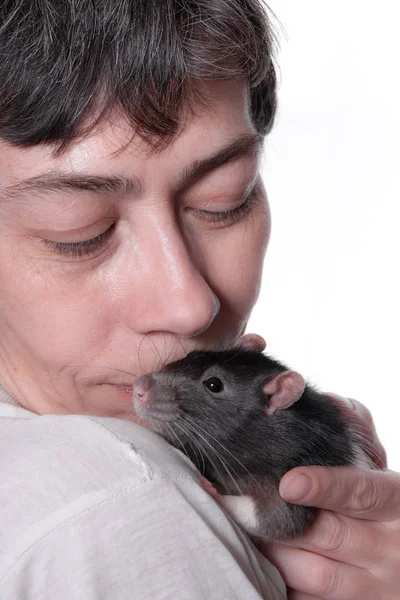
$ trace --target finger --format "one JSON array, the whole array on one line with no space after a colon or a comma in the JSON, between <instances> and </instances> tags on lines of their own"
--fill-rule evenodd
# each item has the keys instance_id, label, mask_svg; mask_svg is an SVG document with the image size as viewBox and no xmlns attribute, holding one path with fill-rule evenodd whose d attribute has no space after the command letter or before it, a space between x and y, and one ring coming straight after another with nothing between
<instances>
[{"instance_id":1,"label":"finger","mask_svg":"<svg viewBox=\"0 0 400 600\"><path fill-rule=\"evenodd\" d=\"M387 555L397 554L399 542L396 535L391 535L388 525L359 519L355 519L329 511L321 510L311 529L303 536L290 540L285 540L284 545L310 551L327 557L339 562L370 570L377 569L382 563L382 547Z\"/></svg>"},{"instance_id":2,"label":"finger","mask_svg":"<svg viewBox=\"0 0 400 600\"><path fill-rule=\"evenodd\" d=\"M306 594L325 600L363 599L376 598L376 589L375 596L371 595L373 588L373 576L362 569L348 565L305 551L284 546L280 544L271 544L263 553L278 569L288 587L299 593Z\"/></svg>"},{"instance_id":3,"label":"finger","mask_svg":"<svg viewBox=\"0 0 400 600\"><path fill-rule=\"evenodd\" d=\"M360 429L360 433L370 442L366 449L369 456L378 467L382 469L387 468L387 457L386 452L377 434L371 413L364 405L357 400L343 397L333 393L326 393L325 395L335 402L347 420L356 422Z\"/></svg>"},{"instance_id":4,"label":"finger","mask_svg":"<svg viewBox=\"0 0 400 600\"><path fill-rule=\"evenodd\" d=\"M383 471L363 470L352 467L330 467L313 466L309 467L297 467L285 474L280 483L279 492L282 497L289 502L306 506L313 506L329 510L355 518L380 521L391 521L400 518L400 474L389 470Z\"/></svg>"},{"instance_id":5,"label":"finger","mask_svg":"<svg viewBox=\"0 0 400 600\"><path fill-rule=\"evenodd\" d=\"M246 348L256 350L261 352L266 348L266 343L263 337L257 334L253 334L249 333L242 336L238 339L235 345L237 347Z\"/></svg>"}]
</instances>

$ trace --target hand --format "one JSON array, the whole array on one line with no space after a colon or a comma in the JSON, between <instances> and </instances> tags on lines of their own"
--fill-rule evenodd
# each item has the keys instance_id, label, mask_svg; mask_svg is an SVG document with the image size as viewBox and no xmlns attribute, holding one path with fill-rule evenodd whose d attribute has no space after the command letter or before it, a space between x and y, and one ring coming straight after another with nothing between
<instances>
[{"instance_id":1,"label":"hand","mask_svg":"<svg viewBox=\"0 0 400 600\"><path fill-rule=\"evenodd\" d=\"M366 407L356 400L343 397L333 393L325 394L338 406L346 420L355 421L361 429L361 432L368 443L367 447L370 457L377 466L382 469L387 468L387 459L385 450L378 437L372 418L370 411Z\"/></svg>"},{"instance_id":2,"label":"hand","mask_svg":"<svg viewBox=\"0 0 400 600\"><path fill-rule=\"evenodd\" d=\"M280 493L283 498L295 504L315 506L321 509L313 526L305 536L280 544L262 544L262 551L279 570L288 587L288 600L398 600L400 596L400 474L389 470L382 471L364 470L351 467L296 467L281 479ZM362 422L367 437L374 445L375 451L371 452L378 466L386 467L386 454L378 439L368 410L355 400L346 405L346 400L336 395L331 395L348 417ZM308 492L298 477L300 473L309 475L311 479Z\"/></svg>"}]
</instances>

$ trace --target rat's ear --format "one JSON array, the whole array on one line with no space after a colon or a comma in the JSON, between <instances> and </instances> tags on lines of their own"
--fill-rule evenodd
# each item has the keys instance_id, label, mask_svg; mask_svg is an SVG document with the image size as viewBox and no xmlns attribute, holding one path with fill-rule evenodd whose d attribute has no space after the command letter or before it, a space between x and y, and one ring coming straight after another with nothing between
<instances>
[{"instance_id":1,"label":"rat's ear","mask_svg":"<svg viewBox=\"0 0 400 600\"><path fill-rule=\"evenodd\" d=\"M262 352L267 345L263 337L257 334L253 334L249 333L244 335L239 338L235 344L235 347L249 349L258 351Z\"/></svg>"},{"instance_id":2,"label":"rat's ear","mask_svg":"<svg viewBox=\"0 0 400 600\"><path fill-rule=\"evenodd\" d=\"M269 415L271 415L277 410L286 409L300 399L305 389L305 383L304 379L298 372L288 370L278 374L271 380L264 384L263 391L268 398L268 406L265 412Z\"/></svg>"}]
</instances>

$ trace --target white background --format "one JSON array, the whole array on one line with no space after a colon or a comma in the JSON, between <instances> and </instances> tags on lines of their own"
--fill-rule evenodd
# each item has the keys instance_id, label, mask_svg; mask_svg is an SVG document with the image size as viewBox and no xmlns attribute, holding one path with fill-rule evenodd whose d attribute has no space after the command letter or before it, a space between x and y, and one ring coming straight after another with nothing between
<instances>
[{"instance_id":1,"label":"white background","mask_svg":"<svg viewBox=\"0 0 400 600\"><path fill-rule=\"evenodd\" d=\"M247 330L259 332L266 338L269 352L299 371L320 389L356 398L371 409L379 436L387 451L389 468L400 471L400 232L400 33L400 2L392 0L270 0L269 4L286 30L286 38L281 34L278 61L280 65L279 112L275 128L267 140L263 168L263 175L272 211L272 236L266 260L262 293Z\"/></svg>"}]
</instances>

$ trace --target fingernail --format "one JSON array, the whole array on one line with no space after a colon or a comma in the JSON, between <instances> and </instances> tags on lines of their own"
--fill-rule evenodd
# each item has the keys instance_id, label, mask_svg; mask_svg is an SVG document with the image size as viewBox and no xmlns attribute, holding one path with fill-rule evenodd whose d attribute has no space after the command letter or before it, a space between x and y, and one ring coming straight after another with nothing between
<instances>
[{"instance_id":1,"label":"fingernail","mask_svg":"<svg viewBox=\"0 0 400 600\"><path fill-rule=\"evenodd\" d=\"M279 491L280 495L286 500L290 502L304 500L311 492L313 488L313 482L311 478L304 474L300 474L298 475L294 475L286 479L280 484Z\"/></svg>"}]
</instances>

